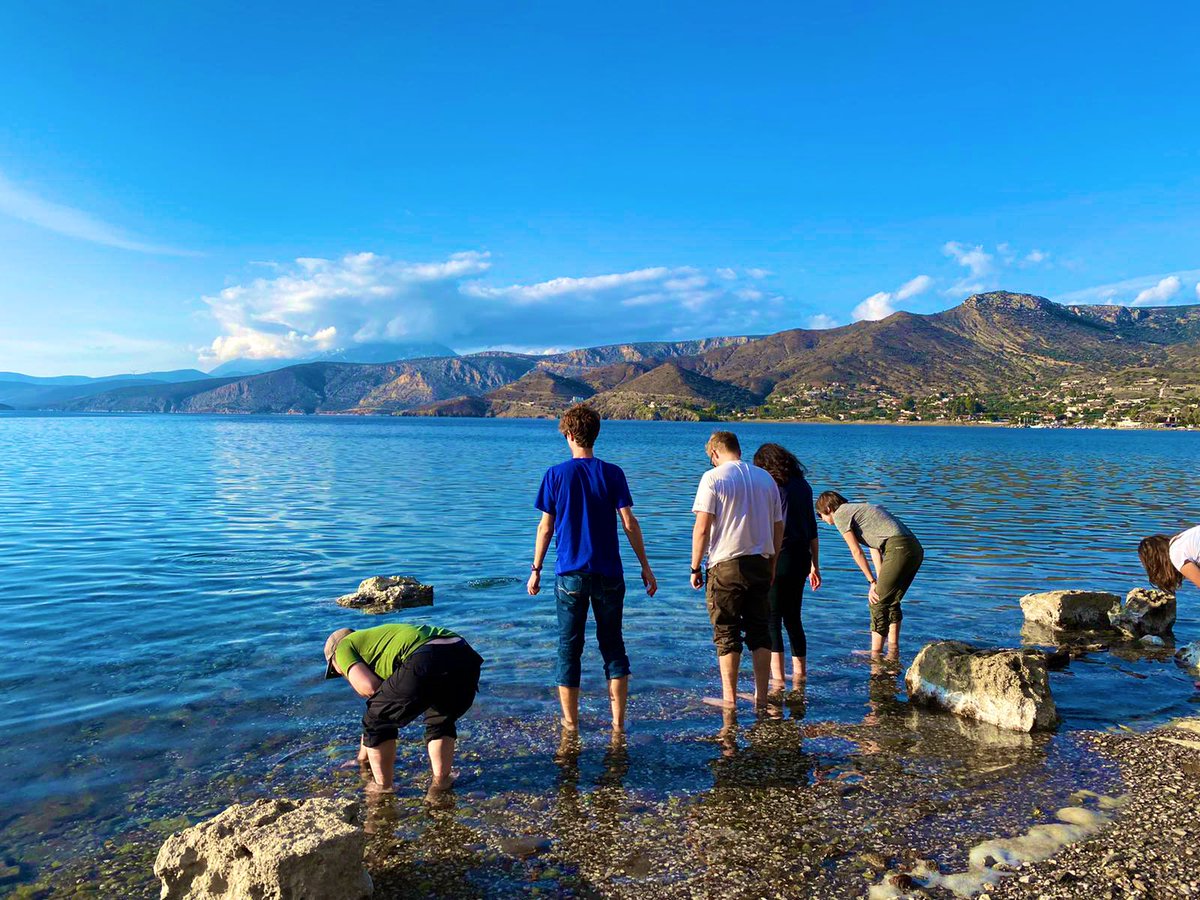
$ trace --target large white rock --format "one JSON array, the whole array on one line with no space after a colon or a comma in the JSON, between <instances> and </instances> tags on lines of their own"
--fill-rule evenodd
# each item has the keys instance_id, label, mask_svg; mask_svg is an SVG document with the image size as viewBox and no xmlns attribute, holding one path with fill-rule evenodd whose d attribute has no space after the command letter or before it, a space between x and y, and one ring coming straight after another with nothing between
<instances>
[{"instance_id":1,"label":"large white rock","mask_svg":"<svg viewBox=\"0 0 1200 900\"><path fill-rule=\"evenodd\" d=\"M1178 649L1175 655L1176 661L1182 666L1196 670L1200 670L1200 641L1189 643Z\"/></svg>"},{"instance_id":2,"label":"large white rock","mask_svg":"<svg viewBox=\"0 0 1200 900\"><path fill-rule=\"evenodd\" d=\"M358 609L369 614L378 614L416 607L433 605L433 587L408 576L373 576L362 581L356 593L337 598L337 604L344 607Z\"/></svg>"},{"instance_id":3,"label":"large white rock","mask_svg":"<svg viewBox=\"0 0 1200 900\"><path fill-rule=\"evenodd\" d=\"M1175 595L1157 589L1145 588L1135 588L1129 592L1123 604L1109 613L1108 617L1112 626L1120 630L1128 637L1134 639L1149 635L1161 636L1170 634L1176 619L1177 607Z\"/></svg>"},{"instance_id":4,"label":"large white rock","mask_svg":"<svg viewBox=\"0 0 1200 900\"><path fill-rule=\"evenodd\" d=\"M985 649L957 641L940 641L925 645L906 673L906 685L910 700L932 704L962 716L979 720L1003 728L1024 732L1054 727L1058 720L1056 708L1050 690L1044 653L1030 649Z\"/></svg>"},{"instance_id":5,"label":"large white rock","mask_svg":"<svg viewBox=\"0 0 1200 900\"><path fill-rule=\"evenodd\" d=\"M367 837L358 822L358 806L353 801L325 799L299 801L272 799L231 806L213 818L169 837L160 849L153 870L162 881L161 900L243 900L358 900L371 896L374 887L362 861Z\"/></svg>"},{"instance_id":6,"label":"large white rock","mask_svg":"<svg viewBox=\"0 0 1200 900\"><path fill-rule=\"evenodd\" d=\"M1114 593L1077 590L1058 590L1046 592L1028 594L1019 600L1027 623L1038 624L1057 629L1088 629L1109 627L1109 612L1120 605L1120 596Z\"/></svg>"}]
</instances>

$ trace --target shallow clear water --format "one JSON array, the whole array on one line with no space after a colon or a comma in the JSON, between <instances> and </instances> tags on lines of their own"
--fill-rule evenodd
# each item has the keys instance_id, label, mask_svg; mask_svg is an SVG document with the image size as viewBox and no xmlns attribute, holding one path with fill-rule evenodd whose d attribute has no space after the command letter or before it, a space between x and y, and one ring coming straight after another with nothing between
<instances>
[{"instance_id":1,"label":"shallow clear water","mask_svg":"<svg viewBox=\"0 0 1200 900\"><path fill-rule=\"evenodd\" d=\"M464 731L477 792L554 790L552 689L555 631L551 589L532 599L524 590L537 514L531 507L542 470L565 456L555 423L538 421L142 416L98 417L0 414L0 653L8 664L0 668L0 851L8 861L39 861L80 847L79 830L98 840L305 776L324 778L355 742L359 705L344 683L322 681L321 643L336 626L379 624L332 603L368 575L406 573L436 586L435 607L404 615L461 630L487 660L482 691ZM1145 582L1134 551L1139 536L1200 521L1193 485L1200 434L753 424L736 428L748 450L769 439L786 444L808 465L813 486L885 503L910 524L926 546L927 560L905 603L904 661L927 640L950 637L991 645L1018 645L1023 620L1016 600L1028 591L1070 586L1123 591ZM720 787L719 717L698 701L716 690L716 666L702 597L687 585L691 498L705 466L703 424L607 422L597 451L626 469L661 590L652 600L630 585L625 633L634 671L630 755L623 783L650 798ZM802 713L808 722L859 724L916 714L852 652L868 645L865 587L837 533L821 525L824 586L803 602L811 672ZM1149 723L1194 710L1196 687L1165 651L1092 654L1051 677L1063 724L1040 758L1066 753L1071 730ZM585 734L603 723L603 678L591 639L584 660ZM862 752L819 737L809 742L802 780ZM1185 587L1175 632L1181 642L1200 637L1199 596ZM904 749L914 773L937 754L913 751L914 737ZM415 766L421 749L414 742L401 759ZM952 766L982 771L967 753Z\"/></svg>"}]
</instances>

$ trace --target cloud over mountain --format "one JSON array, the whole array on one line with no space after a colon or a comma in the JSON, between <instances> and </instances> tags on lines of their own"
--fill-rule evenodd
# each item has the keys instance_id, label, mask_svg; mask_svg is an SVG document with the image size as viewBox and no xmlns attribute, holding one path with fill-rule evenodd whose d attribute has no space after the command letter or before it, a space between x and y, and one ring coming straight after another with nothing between
<instances>
[{"instance_id":1,"label":"cloud over mountain","mask_svg":"<svg viewBox=\"0 0 1200 900\"><path fill-rule=\"evenodd\" d=\"M595 275L558 277L539 282L496 285L482 280L493 264L486 252L468 251L430 262L406 262L371 253L352 253L337 259L300 258L288 264L267 263L271 274L228 287L205 299L222 333L201 353L205 360L292 358L366 342L437 340L465 350L502 346L534 348L636 340L654 340L769 331L785 325L784 301L764 284L771 274L763 269L704 271L691 267L655 267Z\"/></svg>"}]
</instances>

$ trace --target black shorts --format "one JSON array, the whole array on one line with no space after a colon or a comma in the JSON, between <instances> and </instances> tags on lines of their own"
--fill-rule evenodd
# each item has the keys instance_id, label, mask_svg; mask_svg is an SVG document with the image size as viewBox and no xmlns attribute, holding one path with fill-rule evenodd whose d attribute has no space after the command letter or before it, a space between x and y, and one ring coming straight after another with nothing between
<instances>
[{"instance_id":1,"label":"black shorts","mask_svg":"<svg viewBox=\"0 0 1200 900\"><path fill-rule=\"evenodd\" d=\"M367 711L363 718L363 745L374 748L397 737L398 729L407 725L424 712L426 741L457 737L455 722L474 704L483 660L464 639L452 644L425 644L405 659L367 702Z\"/></svg>"}]
</instances>

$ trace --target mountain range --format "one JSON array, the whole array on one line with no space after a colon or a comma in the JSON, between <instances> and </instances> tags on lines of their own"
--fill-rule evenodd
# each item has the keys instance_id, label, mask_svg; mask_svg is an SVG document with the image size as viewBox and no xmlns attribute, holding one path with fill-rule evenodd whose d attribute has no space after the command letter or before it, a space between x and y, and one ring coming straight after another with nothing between
<instances>
[{"instance_id":1,"label":"mountain range","mask_svg":"<svg viewBox=\"0 0 1200 900\"><path fill-rule=\"evenodd\" d=\"M573 402L587 401L607 417L689 419L758 415L836 418L940 415L950 398L970 397L964 409L1003 408L1017 403L1063 406L1064 395L1110 393L1107 406L1119 409L1129 393L1144 395L1147 380L1169 384L1173 400L1193 408L1200 380L1200 306L1141 308L1061 305L1031 294L993 292L973 296L952 309L924 316L900 311L884 319L823 330L794 329L764 336L719 337L696 341L609 345L542 356L497 352L359 363L326 360L305 362L261 374L219 376L177 381L149 376L119 376L105 383L34 385L40 389L82 391L29 402L1 387L22 382L0 378L0 401L19 408L42 406L67 410L239 413L332 413L479 416L555 416Z\"/></svg>"}]
</instances>

